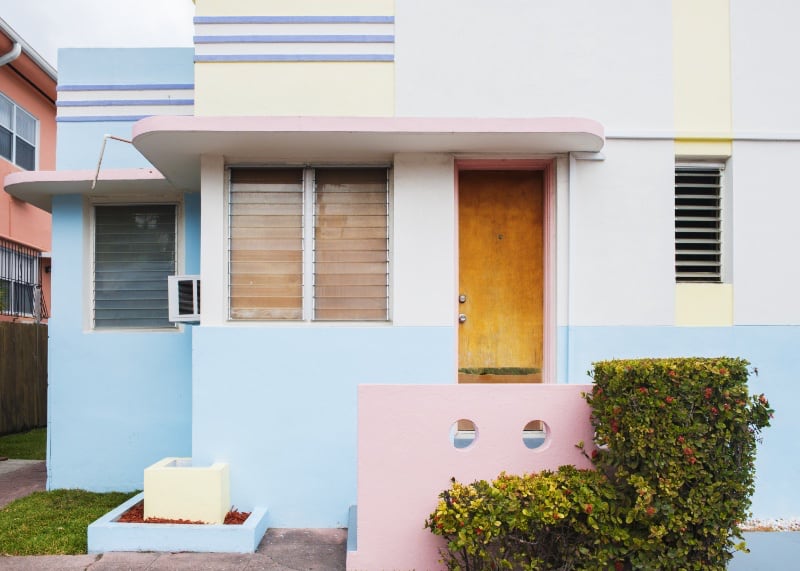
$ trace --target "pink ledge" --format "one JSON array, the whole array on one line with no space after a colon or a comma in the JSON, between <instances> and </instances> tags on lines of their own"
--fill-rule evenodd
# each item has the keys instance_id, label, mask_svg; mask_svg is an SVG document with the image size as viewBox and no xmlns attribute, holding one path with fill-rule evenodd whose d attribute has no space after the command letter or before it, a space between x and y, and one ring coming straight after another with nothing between
<instances>
[{"instance_id":1,"label":"pink ledge","mask_svg":"<svg viewBox=\"0 0 800 571\"><path fill-rule=\"evenodd\" d=\"M95 175L95 170L51 171L27 171L12 173L5 177L5 189L9 194L47 211L51 211L53 196L75 194L136 192L141 193L157 193L175 190L165 178L155 168L146 169L119 169L101 170L94 191L92 187Z\"/></svg>"},{"instance_id":2,"label":"pink ledge","mask_svg":"<svg viewBox=\"0 0 800 571\"><path fill-rule=\"evenodd\" d=\"M221 117L154 116L140 120L133 127L133 145L178 188L199 189L200 159L203 155L224 156L227 164L297 164L347 162L360 164L381 162L389 164L397 153L436 153L503 156L555 154L578 151L597 152L604 146L604 130L601 124L591 119L568 117L526 118L420 118L398 117Z\"/></svg>"}]
</instances>

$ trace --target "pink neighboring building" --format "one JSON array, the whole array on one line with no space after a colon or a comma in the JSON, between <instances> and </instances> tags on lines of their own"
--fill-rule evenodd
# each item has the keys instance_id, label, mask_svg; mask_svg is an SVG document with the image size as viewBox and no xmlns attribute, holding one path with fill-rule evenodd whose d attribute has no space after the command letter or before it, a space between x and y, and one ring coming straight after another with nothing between
<instances>
[{"instance_id":1,"label":"pink neighboring building","mask_svg":"<svg viewBox=\"0 0 800 571\"><path fill-rule=\"evenodd\" d=\"M56 128L56 71L4 21L0 18L0 185L7 174L25 170L55 170ZM46 318L50 300L50 281L51 217L49 213L13 197L0 188L0 320L30 320L39 316Z\"/></svg>"}]
</instances>

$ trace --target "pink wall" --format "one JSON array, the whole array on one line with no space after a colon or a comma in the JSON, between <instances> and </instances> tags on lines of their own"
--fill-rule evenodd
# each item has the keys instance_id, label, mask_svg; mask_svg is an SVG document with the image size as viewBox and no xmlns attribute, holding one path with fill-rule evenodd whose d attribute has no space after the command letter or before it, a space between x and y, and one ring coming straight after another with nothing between
<instances>
[{"instance_id":1,"label":"pink wall","mask_svg":"<svg viewBox=\"0 0 800 571\"><path fill-rule=\"evenodd\" d=\"M35 117L39 123L37 149L39 170L55 170L56 128L56 107L54 101L56 97L56 82L43 71L25 52L10 64L0 67L0 91L6 96ZM0 237L47 252L51 251L51 219L50 214L31 205L9 196L2 188L2 182L6 175L21 171L19 167L0 156ZM46 305L50 308L50 290L49 275L43 275L43 291ZM11 48L12 42L0 32L0 54L6 54ZM50 266L50 260L46 260L46 265ZM12 65L17 72L11 69Z\"/></svg>"},{"instance_id":2,"label":"pink wall","mask_svg":"<svg viewBox=\"0 0 800 571\"><path fill-rule=\"evenodd\" d=\"M439 550L445 543L423 528L425 519L435 509L439 493L448 487L452 476L463 482L494 478L503 470L510 473L534 472L567 464L590 468L590 463L574 445L580 441L591 443L590 409L580 394L591 389L591 385L475 385L403 386L366 385L359 387L358 422L358 500L357 551L348 552L347 569L365 571L388 569L441 570ZM460 419L471 419L477 427L478 438L468 449L455 449L449 438L451 424ZM532 420L543 420L549 427L549 438L539 449L527 449L522 440L523 427Z\"/></svg>"}]
</instances>

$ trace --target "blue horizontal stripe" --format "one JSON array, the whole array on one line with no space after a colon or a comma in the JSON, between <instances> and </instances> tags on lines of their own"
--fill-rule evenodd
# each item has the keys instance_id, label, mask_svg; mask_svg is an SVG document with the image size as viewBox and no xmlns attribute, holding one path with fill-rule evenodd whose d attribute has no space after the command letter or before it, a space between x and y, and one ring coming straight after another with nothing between
<instances>
[{"instance_id":1,"label":"blue horizontal stripe","mask_svg":"<svg viewBox=\"0 0 800 571\"><path fill-rule=\"evenodd\" d=\"M345 23L394 23L394 16L199 16L194 18L194 24L293 24L297 23L310 24Z\"/></svg>"},{"instance_id":2,"label":"blue horizontal stripe","mask_svg":"<svg viewBox=\"0 0 800 571\"><path fill-rule=\"evenodd\" d=\"M134 122L150 116L152 115L138 115L136 116L83 116L57 117L56 122L130 122Z\"/></svg>"},{"instance_id":3,"label":"blue horizontal stripe","mask_svg":"<svg viewBox=\"0 0 800 571\"><path fill-rule=\"evenodd\" d=\"M199 44L226 43L393 43L396 38L392 35L247 35L213 36L207 35L203 36L194 36L194 43Z\"/></svg>"},{"instance_id":4,"label":"blue horizontal stripe","mask_svg":"<svg viewBox=\"0 0 800 571\"><path fill-rule=\"evenodd\" d=\"M325 54L262 54L260 55L196 55L194 61L198 63L209 62L394 62L394 55L390 54L333 54L329 55Z\"/></svg>"},{"instance_id":5,"label":"blue horizontal stripe","mask_svg":"<svg viewBox=\"0 0 800 571\"><path fill-rule=\"evenodd\" d=\"M79 101L57 101L57 107L87 107L122 106L145 105L194 105L194 99L164 99L162 100L101 100Z\"/></svg>"},{"instance_id":6,"label":"blue horizontal stripe","mask_svg":"<svg viewBox=\"0 0 800 571\"><path fill-rule=\"evenodd\" d=\"M194 89L194 84L128 84L124 85L116 84L95 84L91 85L58 85L57 90L60 91L122 91L145 90L169 90Z\"/></svg>"}]
</instances>

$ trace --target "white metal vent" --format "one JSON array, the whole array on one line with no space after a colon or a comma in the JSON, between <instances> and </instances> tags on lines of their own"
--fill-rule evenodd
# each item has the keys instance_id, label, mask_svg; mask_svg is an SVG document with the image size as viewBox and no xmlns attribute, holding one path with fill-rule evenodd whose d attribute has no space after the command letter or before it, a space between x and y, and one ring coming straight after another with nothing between
<instances>
[{"instance_id":1,"label":"white metal vent","mask_svg":"<svg viewBox=\"0 0 800 571\"><path fill-rule=\"evenodd\" d=\"M200 276L196 275L180 275L178 276L168 276L169 322L199 322L200 318Z\"/></svg>"},{"instance_id":2,"label":"white metal vent","mask_svg":"<svg viewBox=\"0 0 800 571\"><path fill-rule=\"evenodd\" d=\"M675 166L675 265L677 282L721 282L721 188L722 168L717 166L699 165L695 166Z\"/></svg>"}]
</instances>

